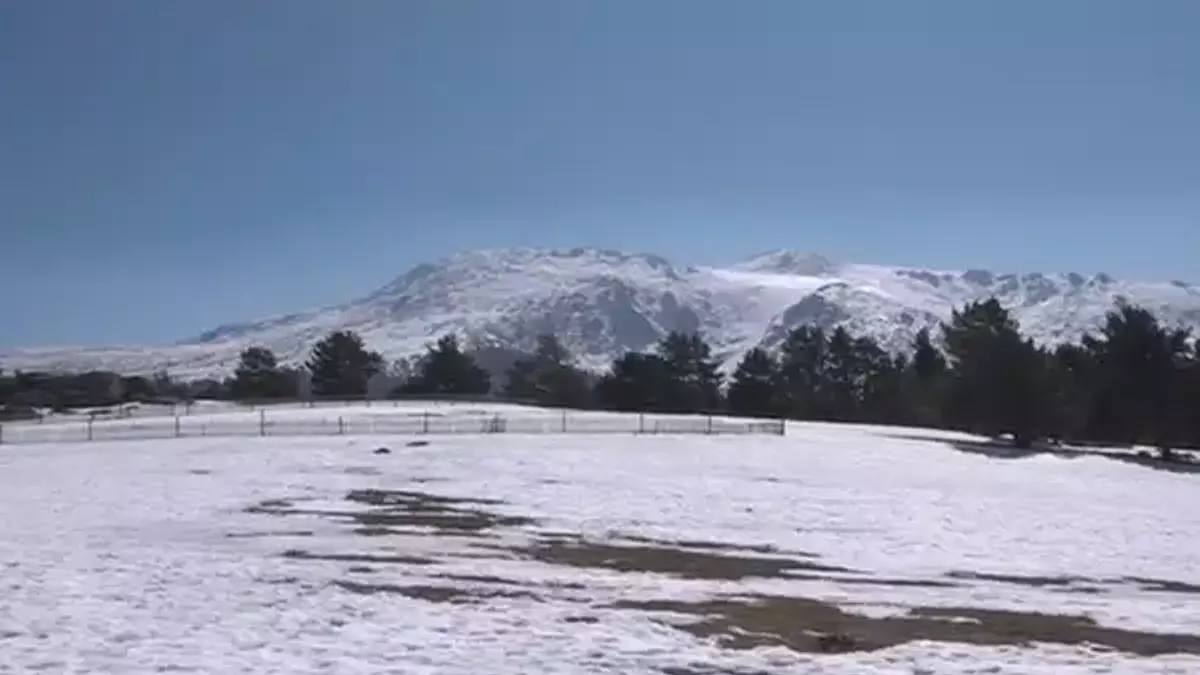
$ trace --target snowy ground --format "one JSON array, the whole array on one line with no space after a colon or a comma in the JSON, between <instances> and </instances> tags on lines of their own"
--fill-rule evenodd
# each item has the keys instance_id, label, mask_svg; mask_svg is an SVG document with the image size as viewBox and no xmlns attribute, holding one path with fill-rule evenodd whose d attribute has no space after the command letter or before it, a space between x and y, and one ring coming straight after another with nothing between
<instances>
[{"instance_id":1,"label":"snowy ground","mask_svg":"<svg viewBox=\"0 0 1200 675\"><path fill-rule=\"evenodd\" d=\"M791 426L788 436L523 435L216 438L0 445L0 673L510 673L607 673L693 675L712 673L1035 673L1200 673L1199 476L1158 471L1102 457L1000 459L954 449L935 432L812 424ZM849 641L820 640L823 633L843 633Z\"/></svg>"}]
</instances>

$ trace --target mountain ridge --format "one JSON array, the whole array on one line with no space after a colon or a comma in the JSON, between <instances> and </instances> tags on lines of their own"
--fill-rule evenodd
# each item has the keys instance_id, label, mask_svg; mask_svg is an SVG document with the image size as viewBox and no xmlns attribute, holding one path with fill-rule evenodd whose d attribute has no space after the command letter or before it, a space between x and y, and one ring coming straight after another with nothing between
<instances>
[{"instance_id":1,"label":"mountain ridge","mask_svg":"<svg viewBox=\"0 0 1200 675\"><path fill-rule=\"evenodd\" d=\"M416 355L441 334L455 332L473 344L510 349L529 349L539 333L554 332L587 368L601 368L621 351L645 349L670 330L701 331L729 367L753 345L772 347L798 325L843 326L855 335L870 335L892 350L903 350L920 328L934 328L956 306L993 296L1013 312L1026 334L1044 345L1077 340L1086 331L1095 329L1115 302L1121 299L1147 307L1168 324L1200 328L1200 288L1184 282L1119 281L1104 273L1004 273L981 269L945 270L841 262L816 254L783 249L765 252L728 267L679 265L659 255L592 248L556 249L512 248L466 251L435 262L416 265L375 290L339 305L248 321L223 324L184 341L163 347L46 347L0 351L0 366L6 369L77 370L101 368L132 374L164 370L182 377L218 376L231 371L241 350L252 344L270 347L286 363L302 362L312 344L334 329L358 331L370 347L393 359Z\"/></svg>"}]
</instances>

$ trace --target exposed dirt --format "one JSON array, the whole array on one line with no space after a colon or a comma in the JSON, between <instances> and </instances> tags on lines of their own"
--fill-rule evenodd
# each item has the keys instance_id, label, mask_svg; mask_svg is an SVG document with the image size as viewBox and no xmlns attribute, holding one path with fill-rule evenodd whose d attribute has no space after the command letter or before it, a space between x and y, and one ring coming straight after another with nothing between
<instances>
[{"instance_id":1,"label":"exposed dirt","mask_svg":"<svg viewBox=\"0 0 1200 675\"><path fill-rule=\"evenodd\" d=\"M1158 592L1167 592L1191 594L1200 594L1200 585L1177 581L1140 577L1126 577L1122 580L1139 584L1143 590Z\"/></svg>"},{"instance_id":2,"label":"exposed dirt","mask_svg":"<svg viewBox=\"0 0 1200 675\"><path fill-rule=\"evenodd\" d=\"M660 670L665 675L776 675L765 671L757 671L733 670L701 665L690 665L681 667L667 667Z\"/></svg>"},{"instance_id":3,"label":"exposed dirt","mask_svg":"<svg viewBox=\"0 0 1200 675\"><path fill-rule=\"evenodd\" d=\"M462 604L467 603L477 603L496 598L541 600L537 594L529 590L499 589L494 588L418 585L370 584L344 580L333 582L339 587L350 592L369 595L380 594L396 594L429 602Z\"/></svg>"},{"instance_id":4,"label":"exposed dirt","mask_svg":"<svg viewBox=\"0 0 1200 675\"><path fill-rule=\"evenodd\" d=\"M1092 583L1096 580L1078 576L1029 576L985 573L966 571L954 571L946 574L947 577L954 579L998 582L1042 588L1049 587L1066 587L1081 583Z\"/></svg>"},{"instance_id":5,"label":"exposed dirt","mask_svg":"<svg viewBox=\"0 0 1200 675\"><path fill-rule=\"evenodd\" d=\"M393 534L413 535L422 534L464 534L475 535L494 528L519 527L535 524L535 520L527 517L497 514L477 507L503 503L492 500L444 497L415 491L357 490L345 495L348 502L369 506L366 510L344 511L298 508L291 499L266 500L245 509L250 513L284 516L314 516L346 521L359 525L357 533L370 536Z\"/></svg>"},{"instance_id":6,"label":"exposed dirt","mask_svg":"<svg viewBox=\"0 0 1200 675\"><path fill-rule=\"evenodd\" d=\"M775 545L748 545L708 541L659 539L635 535L622 535L621 539L641 544L646 544L659 547L667 547L679 549L694 549L722 551L747 552L765 554L774 554L783 552ZM814 558L820 557L814 554L803 552L788 552L788 555L795 557Z\"/></svg>"},{"instance_id":7,"label":"exposed dirt","mask_svg":"<svg viewBox=\"0 0 1200 675\"><path fill-rule=\"evenodd\" d=\"M1200 654L1200 636L1161 634L1101 627L1087 617L961 608L916 607L903 617L874 618L846 613L835 606L812 599L765 596L722 600L695 603L674 601L623 601L612 606L616 608L697 616L697 622L663 621L698 637L715 639L726 648L747 649L763 646L782 646L797 652L822 653L877 650L917 640L987 645L1022 645L1040 642L1074 645L1092 643L1144 656L1172 653Z\"/></svg>"},{"instance_id":8,"label":"exposed dirt","mask_svg":"<svg viewBox=\"0 0 1200 675\"><path fill-rule=\"evenodd\" d=\"M543 539L529 545L511 548L518 555L548 564L623 572L642 572L666 574L688 579L737 580L751 577L772 578L794 578L793 572L826 572L855 574L856 570L785 556L758 556L679 549L668 546L637 545L591 542L576 537L571 539L561 538Z\"/></svg>"},{"instance_id":9,"label":"exposed dirt","mask_svg":"<svg viewBox=\"0 0 1200 675\"><path fill-rule=\"evenodd\" d=\"M851 613L819 600L793 597L755 596L695 602L633 599L615 603L608 608L677 615L660 619L676 628L734 649L779 645L798 652L825 653L876 650L918 640L990 645L1020 645L1036 642L1067 644L1091 643L1134 654L1153 655L1176 652L1200 654L1200 636L1160 634L1102 627L1087 617L961 608L917 607L904 616L874 618ZM959 571L938 579L893 579L822 562L812 553L782 551L771 545L749 546L706 541L666 540L627 535L616 541L589 541L577 534L541 532L530 544L502 545L496 539L472 542L478 553L460 552L449 556L494 559L512 556L556 566L617 572L662 574L684 579L730 581L753 578L831 581L835 583L921 587L969 587L972 582L1006 583L1065 592L1103 592L1106 585L1135 584L1147 591L1200 594L1200 586L1176 581L1135 577L1105 580L1074 576L1027 576ZM337 511L299 508L300 498L266 500L246 510L276 516L301 515L325 517L352 525L351 531L366 536L415 535L487 538L497 529L536 526L536 518L492 512L502 501L448 497L407 490L356 490L345 496L358 510ZM376 584L342 578L332 583L351 593L392 594L439 603L478 603L497 598L541 600L551 587L586 590L584 583L533 584L495 576L446 573L434 577L446 583ZM321 553L292 549L282 554L291 559L348 562L348 572L366 574L383 565L433 566L439 561L424 557L385 553ZM308 536L298 531L265 530L228 536ZM674 671L691 675L721 672L699 667ZM595 622L595 616L572 616L572 622ZM693 621L681 622L678 615L691 616Z\"/></svg>"},{"instance_id":10,"label":"exposed dirt","mask_svg":"<svg viewBox=\"0 0 1200 675\"><path fill-rule=\"evenodd\" d=\"M416 556L373 554L331 553L317 553L296 549L290 549L281 554L286 558L301 560L311 560L356 563L410 565L424 566L438 564L435 560Z\"/></svg>"},{"instance_id":11,"label":"exposed dirt","mask_svg":"<svg viewBox=\"0 0 1200 675\"><path fill-rule=\"evenodd\" d=\"M301 537L312 537L315 533L309 530L268 530L264 531L232 532L225 534L226 538L237 539L272 538Z\"/></svg>"},{"instance_id":12,"label":"exposed dirt","mask_svg":"<svg viewBox=\"0 0 1200 675\"><path fill-rule=\"evenodd\" d=\"M1046 577L957 571L946 574L948 578L1006 583L1041 588L1052 588L1068 592L1097 594L1108 592L1109 588L1135 584L1143 591L1194 594L1200 594L1200 585L1178 581L1134 576L1114 578L1098 578L1070 575Z\"/></svg>"}]
</instances>

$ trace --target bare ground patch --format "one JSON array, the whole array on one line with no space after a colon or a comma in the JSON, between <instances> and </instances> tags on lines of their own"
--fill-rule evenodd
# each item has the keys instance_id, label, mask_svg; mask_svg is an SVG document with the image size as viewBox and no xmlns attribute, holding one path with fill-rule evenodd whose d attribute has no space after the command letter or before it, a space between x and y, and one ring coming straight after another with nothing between
<instances>
[{"instance_id":1,"label":"bare ground patch","mask_svg":"<svg viewBox=\"0 0 1200 675\"><path fill-rule=\"evenodd\" d=\"M536 518L494 512L501 501L440 496L417 491L376 489L351 491L345 498L357 510L339 511L300 508L293 499L266 500L246 510L276 516L300 515L325 517L350 524L355 533L372 536L411 535L482 538L502 529L521 529L533 540L505 545L498 539L472 542L476 552L447 553L448 557L519 558L555 567L656 574L691 580L733 581L756 578L829 581L833 583L920 587L969 587L972 582L1006 583L1069 592L1098 592L1100 584L1133 583L1148 591L1200 594L1200 586L1169 580L1142 578L1100 580L1077 576L1027 576L955 571L939 579L901 579L878 577L864 571L821 562L815 553L784 552L771 545L750 546L710 541L670 540L614 533L612 539L594 542L574 533L535 532ZM917 640L985 645L1022 645L1039 642L1073 645L1091 643L1130 653L1148 655L1180 652L1200 654L1200 636L1152 633L1099 626L1089 617L964 608L916 607L905 615L877 618L851 613L819 600L794 597L756 596L695 602L631 599L609 605L605 608L659 613L660 620L679 629L734 649L779 645L798 652L823 653L877 650ZM414 579L414 583L368 583L370 576L331 581L348 593L391 594L432 602L458 604L504 599L549 600L555 587L586 591L585 584L519 581L491 575L445 573ZM382 565L432 566L440 561L424 557L383 553L316 553L292 549L283 554L291 559L347 562L349 574L367 574ZM575 620L582 622L599 620L580 615Z\"/></svg>"},{"instance_id":2,"label":"bare ground patch","mask_svg":"<svg viewBox=\"0 0 1200 675\"><path fill-rule=\"evenodd\" d=\"M297 549L290 549L281 554L286 558L298 560L310 560L370 564L383 564L425 566L438 564L436 560L415 556L380 554L339 553L318 553Z\"/></svg>"},{"instance_id":3,"label":"bare ground patch","mask_svg":"<svg viewBox=\"0 0 1200 675\"><path fill-rule=\"evenodd\" d=\"M520 527L535 524L535 520L529 517L498 514L481 507L504 503L493 500L446 497L417 491L372 489L350 491L344 499L354 505L367 507L354 510L301 509L290 499L265 500L245 509L250 513L280 516L313 516L348 522L357 525L356 533L369 536L389 535L456 534L477 535L491 529Z\"/></svg>"},{"instance_id":4,"label":"bare ground patch","mask_svg":"<svg viewBox=\"0 0 1200 675\"><path fill-rule=\"evenodd\" d=\"M553 565L606 570L621 572L640 572L666 574L688 579L737 580L751 577L790 578L789 573L798 571L848 573L857 573L852 569L784 556L774 557L700 551L645 544L629 545L585 541L579 538L571 539L555 538L540 540L530 545L513 547L511 550L524 557Z\"/></svg>"},{"instance_id":5,"label":"bare ground patch","mask_svg":"<svg viewBox=\"0 0 1200 675\"><path fill-rule=\"evenodd\" d=\"M1200 594L1200 585L1180 581L1132 576L1112 578L1097 578L1073 575L1051 576L1034 576L958 571L947 573L947 578L1004 583L1039 588L1049 588L1065 592L1098 594L1107 592L1112 588L1134 584L1141 590L1149 592Z\"/></svg>"},{"instance_id":6,"label":"bare ground patch","mask_svg":"<svg viewBox=\"0 0 1200 675\"><path fill-rule=\"evenodd\" d=\"M407 585L389 584L371 584L345 580L338 580L333 583L344 590L354 593L367 595L384 594L394 594L427 602L460 604L469 603L478 603L497 598L542 600L539 596L531 590L477 587L462 587L418 584Z\"/></svg>"},{"instance_id":7,"label":"bare ground patch","mask_svg":"<svg viewBox=\"0 0 1200 675\"><path fill-rule=\"evenodd\" d=\"M1192 594L1200 594L1200 585L1177 581L1140 577L1124 577L1125 581L1136 583L1141 586L1143 590L1155 592L1166 592Z\"/></svg>"},{"instance_id":8,"label":"bare ground patch","mask_svg":"<svg viewBox=\"0 0 1200 675\"><path fill-rule=\"evenodd\" d=\"M226 538L237 539L274 538L301 537L312 537L315 533L310 530L266 530L262 531L231 532L226 534Z\"/></svg>"},{"instance_id":9,"label":"bare ground patch","mask_svg":"<svg viewBox=\"0 0 1200 675\"><path fill-rule=\"evenodd\" d=\"M660 547L667 547L681 549L696 549L718 551L745 552L764 554L774 554L783 552L777 547L769 544L759 545L750 545L708 541L692 540L675 540L654 538L637 535L622 535L621 538L628 541ZM790 556L809 558L817 558L815 554L803 552L787 552Z\"/></svg>"},{"instance_id":10,"label":"bare ground patch","mask_svg":"<svg viewBox=\"0 0 1200 675\"><path fill-rule=\"evenodd\" d=\"M1200 654L1200 636L1155 633L1101 627L1088 617L960 608L919 607L900 617L875 618L844 612L836 606L813 599L766 596L739 599L727 599L698 602L666 601L621 601L610 607L693 617L692 621L664 618L663 622L703 639L714 639L728 649L749 649L767 646L784 647L801 653L829 653L878 650L918 640L995 646L1008 645L1019 646L1039 642L1073 645L1088 643L1106 646L1114 650L1146 656L1174 653Z\"/></svg>"},{"instance_id":11,"label":"bare ground patch","mask_svg":"<svg viewBox=\"0 0 1200 675\"><path fill-rule=\"evenodd\" d=\"M717 668L701 665L691 665L687 666L671 666L663 668L659 671L665 675L775 675L766 671L750 671L733 669Z\"/></svg>"}]
</instances>

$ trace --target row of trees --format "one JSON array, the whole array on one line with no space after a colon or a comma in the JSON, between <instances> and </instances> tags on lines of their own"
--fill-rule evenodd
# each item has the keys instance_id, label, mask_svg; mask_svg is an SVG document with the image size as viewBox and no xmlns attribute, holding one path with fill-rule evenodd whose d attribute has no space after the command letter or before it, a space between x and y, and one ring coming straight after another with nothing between
<instances>
[{"instance_id":1,"label":"row of trees","mask_svg":"<svg viewBox=\"0 0 1200 675\"><path fill-rule=\"evenodd\" d=\"M962 429L994 436L1008 434L1022 447L1043 438L1120 444L1147 443L1162 448L1200 445L1200 350L1187 332L1163 326L1143 307L1115 306L1098 332L1077 343L1046 350L1022 335L1016 321L996 300L986 300L957 309L936 334L921 330L906 354L891 354L869 337L853 337L843 329L797 328L773 352L758 347L747 352L727 379L709 344L700 335L675 332L666 336L648 353L628 352L615 359L607 373L598 376L577 367L568 351L551 335L540 338L534 353L517 359L505 374L503 386L493 388L492 377L452 335L443 337L416 361L389 364L352 332L336 331L315 345L302 368L282 367L273 352L259 346L244 350L234 376L223 382L177 383L162 375L151 378L124 378L107 372L60 376L34 373L0 376L0 403L80 405L180 396L261 400L316 397L323 398L450 396L494 396L549 405L672 412L712 412L818 420L904 424Z\"/></svg>"}]
</instances>

